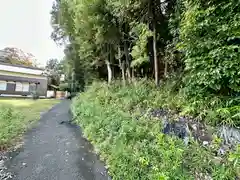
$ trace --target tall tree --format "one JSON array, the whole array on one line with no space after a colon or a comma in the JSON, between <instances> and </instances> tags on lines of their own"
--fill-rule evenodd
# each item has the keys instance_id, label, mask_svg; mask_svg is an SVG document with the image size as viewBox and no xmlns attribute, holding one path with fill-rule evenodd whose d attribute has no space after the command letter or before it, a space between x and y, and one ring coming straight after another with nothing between
<instances>
[{"instance_id":1,"label":"tall tree","mask_svg":"<svg viewBox=\"0 0 240 180\"><path fill-rule=\"evenodd\" d=\"M11 47L7 47L2 50L1 51L1 61L4 62L17 65L23 65L31 67L35 67L37 66L37 62L36 59L33 54L24 52L24 51L18 48Z\"/></svg>"},{"instance_id":2,"label":"tall tree","mask_svg":"<svg viewBox=\"0 0 240 180\"><path fill-rule=\"evenodd\" d=\"M152 72L155 76L156 86L159 81L159 70L163 69L164 60L163 56L167 42L172 39L169 32L168 23L169 15L175 0L158 1L154 0L149 1L143 0L91 0L87 1L79 0L71 1L63 0L59 1L57 0L53 6L52 19L54 31L52 37L56 41L67 40L67 43L75 47L76 53L78 58L74 57L69 58L69 60L77 62L87 70L84 74L91 72L91 77L104 75L104 71L108 73L108 78L109 83L121 73L122 79L125 83L125 76L131 83L131 69L136 75L147 76ZM85 78L90 77L85 75Z\"/></svg>"},{"instance_id":3,"label":"tall tree","mask_svg":"<svg viewBox=\"0 0 240 180\"><path fill-rule=\"evenodd\" d=\"M46 64L45 69L45 74L47 75L48 79L48 85L52 85L59 86L60 82L61 73L60 68L61 68L60 65L59 61L56 59L49 59Z\"/></svg>"}]
</instances>

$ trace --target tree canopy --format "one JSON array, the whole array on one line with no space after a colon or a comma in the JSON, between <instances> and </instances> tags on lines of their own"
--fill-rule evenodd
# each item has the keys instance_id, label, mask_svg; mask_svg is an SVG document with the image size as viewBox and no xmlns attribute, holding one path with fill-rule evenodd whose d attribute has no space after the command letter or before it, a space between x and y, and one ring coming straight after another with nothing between
<instances>
[{"instance_id":1,"label":"tree canopy","mask_svg":"<svg viewBox=\"0 0 240 180\"><path fill-rule=\"evenodd\" d=\"M240 24L239 22L240 12L239 2L235 1L218 1L212 0L207 2L203 1L181 0L123 0L91 0L87 1L83 0L56 0L51 11L53 29L52 38L58 43L65 43L65 61L68 74L75 73L70 79L75 79L79 85L87 84L96 78L107 80L110 84L113 79L121 78L124 84L133 82L134 78L155 78L156 85L159 85L160 80L168 78L175 74L182 78L182 84L189 95L196 93L229 95L240 91L239 86L240 80L239 75L240 61L239 48Z\"/></svg>"},{"instance_id":2,"label":"tree canopy","mask_svg":"<svg viewBox=\"0 0 240 180\"><path fill-rule=\"evenodd\" d=\"M24 52L24 51L18 48L11 47L7 47L1 50L0 51L0 61L3 62L18 65L23 65L32 67L36 67L37 65L36 59L33 54Z\"/></svg>"}]
</instances>

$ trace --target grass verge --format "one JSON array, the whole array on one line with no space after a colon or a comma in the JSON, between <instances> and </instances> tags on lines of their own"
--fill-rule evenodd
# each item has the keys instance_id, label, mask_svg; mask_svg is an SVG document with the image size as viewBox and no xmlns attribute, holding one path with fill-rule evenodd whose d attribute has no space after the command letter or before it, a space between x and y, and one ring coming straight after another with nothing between
<instances>
[{"instance_id":1,"label":"grass verge","mask_svg":"<svg viewBox=\"0 0 240 180\"><path fill-rule=\"evenodd\" d=\"M219 158L215 155L220 146L221 140L216 137L210 146L203 146L194 141L188 146L184 145L183 141L175 137L167 136L161 133L161 123L159 119L154 119L144 116L137 120L135 117L138 113L138 109L166 107L172 109L177 109L186 114L196 115L201 112L202 108L213 111L220 107L219 104L214 106L209 103L205 102L205 106L199 104L198 109L189 108L189 107L198 107L183 96L171 93L166 86L160 89L156 89L152 85L139 82L132 86L122 87L118 85L108 86L105 84L94 83L88 90L77 97L72 104L72 110L77 123L83 128L84 134L93 144L96 150L106 162L109 168L109 172L114 180L120 180L124 179L129 180L173 180L198 179L205 180L213 178L217 180L234 179L240 175L240 147L233 152L229 152ZM190 109L195 111L187 111L183 109ZM209 109L206 107L210 104Z\"/></svg>"},{"instance_id":2,"label":"grass verge","mask_svg":"<svg viewBox=\"0 0 240 180\"><path fill-rule=\"evenodd\" d=\"M54 105L60 101L56 100L52 100L42 99L37 100L25 99L13 99L7 98L9 99L0 99L0 145L2 150L6 149L8 147L14 143L25 130L29 127L31 123L39 119L41 114L41 113L46 111Z\"/></svg>"}]
</instances>

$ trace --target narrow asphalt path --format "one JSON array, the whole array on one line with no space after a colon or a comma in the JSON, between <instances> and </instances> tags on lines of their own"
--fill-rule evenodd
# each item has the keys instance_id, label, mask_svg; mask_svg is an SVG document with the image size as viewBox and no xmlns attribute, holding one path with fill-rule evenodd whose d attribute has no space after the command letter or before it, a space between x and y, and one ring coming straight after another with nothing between
<instances>
[{"instance_id":1,"label":"narrow asphalt path","mask_svg":"<svg viewBox=\"0 0 240 180\"><path fill-rule=\"evenodd\" d=\"M32 129L25 135L23 148L12 154L13 158L6 163L9 170L15 175L13 179L20 180L110 180L105 169L104 165L92 151L92 147L89 142L82 137L80 128L70 124L71 116L69 112L70 102L71 101L65 100L59 104L52 108L49 112L45 113L35 127ZM63 121L67 123L59 123Z\"/></svg>"}]
</instances>

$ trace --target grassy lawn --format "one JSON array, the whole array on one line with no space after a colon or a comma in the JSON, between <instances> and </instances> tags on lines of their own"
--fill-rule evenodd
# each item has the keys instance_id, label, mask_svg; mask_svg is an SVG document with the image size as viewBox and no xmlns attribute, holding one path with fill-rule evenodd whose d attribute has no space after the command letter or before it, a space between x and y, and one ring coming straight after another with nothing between
<instances>
[{"instance_id":1,"label":"grassy lawn","mask_svg":"<svg viewBox=\"0 0 240 180\"><path fill-rule=\"evenodd\" d=\"M52 107L54 105L59 102L59 100L55 100L41 99L37 100L27 99L12 99L8 98L6 99L0 99L0 150L13 144L18 140L25 131L31 124L32 122L37 121L40 117L41 113L46 111Z\"/></svg>"}]
</instances>

